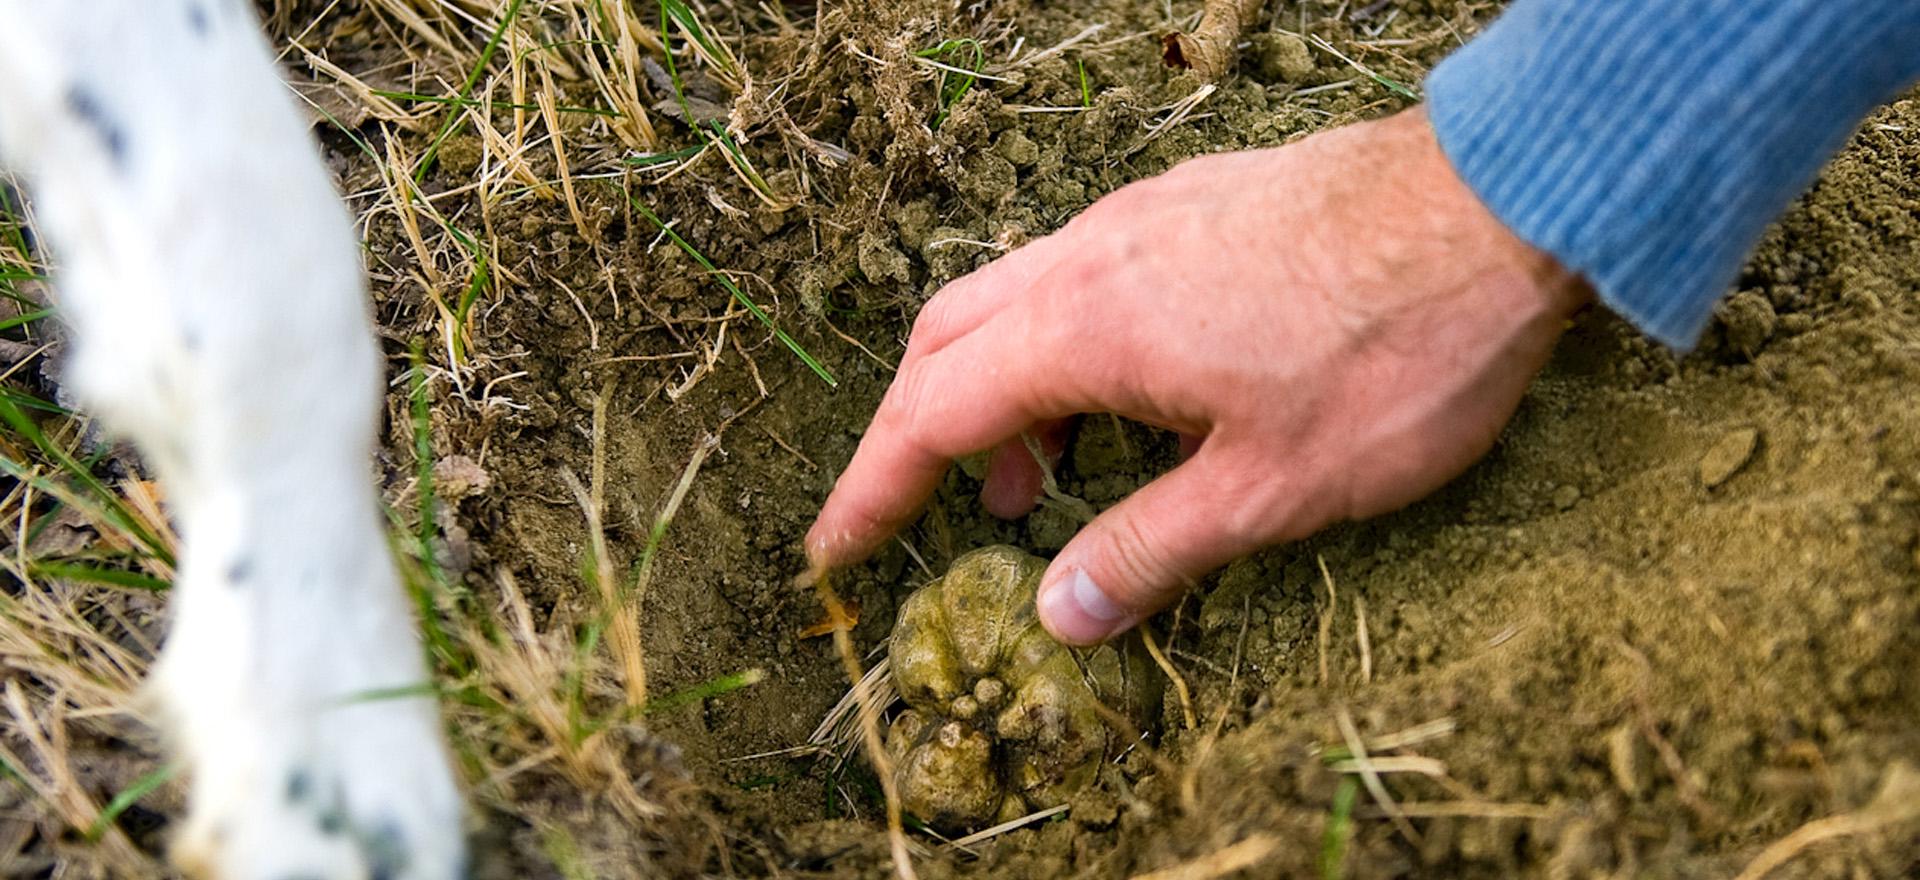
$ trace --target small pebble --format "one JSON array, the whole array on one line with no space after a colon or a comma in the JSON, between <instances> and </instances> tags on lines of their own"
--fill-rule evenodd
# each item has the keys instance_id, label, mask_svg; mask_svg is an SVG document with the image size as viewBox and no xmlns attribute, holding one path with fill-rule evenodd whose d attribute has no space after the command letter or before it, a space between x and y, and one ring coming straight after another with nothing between
<instances>
[{"instance_id":1,"label":"small pebble","mask_svg":"<svg viewBox=\"0 0 1920 880\"><path fill-rule=\"evenodd\" d=\"M995 150L1017 168L1029 168L1040 159L1040 150L1037 144L1019 130L1009 130L999 136L995 143Z\"/></svg>"},{"instance_id":2,"label":"small pebble","mask_svg":"<svg viewBox=\"0 0 1920 880\"><path fill-rule=\"evenodd\" d=\"M1071 802L1070 815L1083 826L1093 829L1103 829L1111 826L1118 818L1120 804L1113 794L1098 786L1094 786L1080 792Z\"/></svg>"},{"instance_id":3,"label":"small pebble","mask_svg":"<svg viewBox=\"0 0 1920 880\"><path fill-rule=\"evenodd\" d=\"M1289 34L1273 33L1264 33L1253 36L1252 54L1260 74L1266 81L1299 84L1314 73L1316 67L1311 48L1301 38Z\"/></svg>"},{"instance_id":4,"label":"small pebble","mask_svg":"<svg viewBox=\"0 0 1920 880\"><path fill-rule=\"evenodd\" d=\"M1720 486L1741 470L1751 459L1757 448L1760 437L1758 430L1753 428L1741 428L1725 434L1702 458L1699 465L1699 477L1703 486L1710 489Z\"/></svg>"}]
</instances>

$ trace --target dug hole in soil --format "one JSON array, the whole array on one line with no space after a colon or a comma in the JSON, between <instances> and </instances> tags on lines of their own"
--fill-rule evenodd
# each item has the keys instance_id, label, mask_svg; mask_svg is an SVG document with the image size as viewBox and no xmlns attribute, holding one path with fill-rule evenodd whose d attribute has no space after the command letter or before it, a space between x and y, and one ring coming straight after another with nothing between
<instances>
[{"instance_id":1,"label":"dug hole in soil","mask_svg":"<svg viewBox=\"0 0 1920 880\"><path fill-rule=\"evenodd\" d=\"M1154 623L1191 700L1166 699L1155 731L1058 816L958 852L920 834L919 876L1117 877L1184 864L1208 877L1246 857L1244 876L1730 876L1806 822L1840 814L1880 817L1798 854L1772 877L1902 877L1920 865L1920 813L1874 800L1920 765L1920 408L1920 98L1878 110L1814 187L1768 235L1699 351L1678 359L1599 308L1582 313L1487 460L1413 508L1235 562ZM1063 223L1102 194L1200 153L1281 144L1323 128L1409 106L1395 91L1300 38L1373 43L1368 69L1409 86L1497 10L1443 0L1369 6L1286 2L1264 11L1235 70L1185 116L1157 129L1203 82L1162 64L1160 39L1199 7L1092 0L964 6L916 1L788 10L799 30L749 29L736 46L806 137L846 152L825 164L769 131L745 147L775 189L804 195L784 211L766 207L717 160L644 190L657 212L754 296L840 381L832 389L741 312L715 340L727 295L612 190L582 184L577 197L601 241L585 242L563 202L528 199L489 219L506 275L476 323L476 349L512 355L511 408L433 407L434 455L476 461L485 487L452 499L445 535L479 604L499 604L501 573L511 574L541 621L590 617L586 523L560 472L590 473L594 403L605 394L604 485L611 556L632 566L695 450L718 436L658 547L640 621L653 690L664 695L756 668L758 685L653 713L629 756L636 777L676 791L664 816L634 821L552 775L480 790L479 877L685 873L876 878L890 873L878 787L863 763L794 752L849 686L813 593L794 588L803 534L886 389L917 308L944 283ZM1001 542L1046 555L1064 545L1076 523L1052 508L1006 523L981 510L977 468L954 467L923 520L837 584L859 613L851 638L862 656L885 640L903 598L964 551ZM1102 416L1085 419L1059 471L1060 490L1104 509L1173 464L1176 443L1161 432ZM1105 27L1061 52L977 82L940 119L939 80L911 54L957 36L976 38L995 61L1061 44L1095 24ZM417 285L390 274L376 279L378 309L400 353L430 312ZM456 189L486 148L465 133L451 139L429 189ZM365 189L378 172L345 137L321 133L348 193ZM375 264L413 262L401 226L383 220L368 229ZM393 473L407 471L412 439L402 392L388 436ZM377 70L376 44L331 46L348 70Z\"/></svg>"}]
</instances>

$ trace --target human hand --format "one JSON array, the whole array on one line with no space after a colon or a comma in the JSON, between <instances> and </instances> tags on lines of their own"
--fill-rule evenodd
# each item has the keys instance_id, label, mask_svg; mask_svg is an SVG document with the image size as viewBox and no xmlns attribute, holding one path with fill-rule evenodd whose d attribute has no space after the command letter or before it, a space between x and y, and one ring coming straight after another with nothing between
<instances>
[{"instance_id":1,"label":"human hand","mask_svg":"<svg viewBox=\"0 0 1920 880\"><path fill-rule=\"evenodd\" d=\"M1200 439L1191 458L1099 516L1058 553L1044 577L1036 603L1043 623L1062 642L1090 645L1123 631L1169 604L1206 572L1264 546L1305 537L1329 524L1396 510L1437 488L1486 453L1574 311L1590 297L1580 281L1507 230L1454 175L1420 110L1322 133L1290 146L1202 157L1107 195L1062 229L948 285L924 305L896 377L805 542L816 567L857 562L916 516L955 457L998 446L982 496L994 513L1017 516L1031 509L1040 480L1020 434L1057 438L1062 417L1107 410Z\"/></svg>"}]
</instances>

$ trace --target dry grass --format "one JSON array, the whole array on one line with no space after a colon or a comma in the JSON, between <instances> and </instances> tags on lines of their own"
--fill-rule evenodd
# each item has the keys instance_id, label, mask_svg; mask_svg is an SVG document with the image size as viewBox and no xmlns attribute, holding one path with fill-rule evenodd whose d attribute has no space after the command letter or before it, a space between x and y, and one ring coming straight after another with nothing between
<instances>
[{"instance_id":1,"label":"dry grass","mask_svg":"<svg viewBox=\"0 0 1920 880\"><path fill-rule=\"evenodd\" d=\"M460 762L477 801L545 830L549 841L572 839L541 804L556 785L643 828L683 791L667 747L644 734L645 713L689 698L649 692L638 615L655 554L713 442L696 448L630 576L620 574L604 536L604 474L598 449L605 411L596 412L596 466L580 500L593 553L588 584L602 606L586 618L560 607L543 613L504 571L475 588L444 568L449 501L434 497L435 431L447 417L514 409L515 356L486 343L485 305L507 285L565 285L538 266L502 266L496 223L541 202L563 204L581 240L601 258L603 289L569 291L573 297L611 297L616 310L649 306L622 300L610 254L600 253L610 210L588 190L608 183L634 193L677 175L736 177L770 193L761 170L738 148L749 132L727 125L663 133L645 67L659 59L743 108L756 83L728 42L677 1L664 4L672 33L664 39L654 6L582 0L369 0L323 5L275 3L267 24L317 121L361 154L348 196L363 235L401 240L404 262L371 251L375 281L397 299L425 305L382 316L388 337L428 342L391 400L394 425L411 425L417 472L389 494L403 574L419 602ZM72 875L152 876L162 872L158 837L130 835L118 821L132 804L176 811L182 796L141 713L140 690L162 634L175 543L159 493L121 449L99 446L85 422L52 402L58 388L39 371L59 345L45 330L47 265L31 239L29 206L0 182L0 409L8 421L0 430L0 566L10 584L0 594L0 865L53 867ZM717 353L744 313L722 302L714 319L670 326L689 348ZM453 189L425 184L456 150L472 171ZM750 670L695 688L707 698L760 680ZM384 47L378 60L340 48L364 41Z\"/></svg>"},{"instance_id":2,"label":"dry grass","mask_svg":"<svg viewBox=\"0 0 1920 880\"><path fill-rule=\"evenodd\" d=\"M51 401L40 371L59 346L45 323L44 260L26 231L29 213L0 179L0 325L12 332L0 351L0 473L0 569L8 586L0 592L0 793L0 864L25 868L78 860L96 870L135 876L156 872L154 860L111 820L126 808L101 786L128 786L159 769L156 744L141 715L140 686L156 653L162 605L158 595L172 578L173 540L151 483L96 475L125 469L125 462L112 451L102 457L86 435L86 426ZM178 800L170 786L159 797ZM54 840L54 847L35 846L37 840Z\"/></svg>"},{"instance_id":3,"label":"dry grass","mask_svg":"<svg viewBox=\"0 0 1920 880\"><path fill-rule=\"evenodd\" d=\"M881 714L886 705L867 688L879 679L862 668L854 652L849 634L850 622L843 604L831 585L831 571L815 569L807 572L799 579L803 584L812 586L834 625L832 630L834 645L852 689L849 696L854 722L861 746L882 790L885 806L886 826L894 874L901 880L915 880L916 876L908 840L904 832L901 801L891 759L883 741Z\"/></svg>"},{"instance_id":4,"label":"dry grass","mask_svg":"<svg viewBox=\"0 0 1920 880\"><path fill-rule=\"evenodd\" d=\"M1809 849L1828 841L1908 828L1920 822L1920 772L1905 762L1895 761L1887 769L1879 790L1871 801L1856 810L1811 821L1765 848L1737 875L1736 880L1761 880Z\"/></svg>"},{"instance_id":5,"label":"dry grass","mask_svg":"<svg viewBox=\"0 0 1920 880\"><path fill-rule=\"evenodd\" d=\"M1167 868L1134 876L1134 880L1211 880L1246 870L1262 863L1281 847L1283 842L1273 835L1257 834L1197 859Z\"/></svg>"}]
</instances>

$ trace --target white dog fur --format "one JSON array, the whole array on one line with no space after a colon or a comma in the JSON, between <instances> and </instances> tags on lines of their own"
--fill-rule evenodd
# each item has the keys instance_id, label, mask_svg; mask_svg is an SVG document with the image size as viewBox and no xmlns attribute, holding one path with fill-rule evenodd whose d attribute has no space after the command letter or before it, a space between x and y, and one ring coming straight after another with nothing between
<instances>
[{"instance_id":1,"label":"white dog fur","mask_svg":"<svg viewBox=\"0 0 1920 880\"><path fill-rule=\"evenodd\" d=\"M54 254L59 305L77 340L66 374L82 400L112 429L132 438L164 486L184 545L172 598L172 629L152 683L164 728L192 773L190 814L173 847L175 858L190 874L233 880L445 880L464 874L460 800L433 699L368 695L427 682L423 655L387 549L370 462L383 389L355 236L292 95L281 81L250 5L240 0L0 0L0 161L22 177Z\"/></svg>"}]
</instances>

